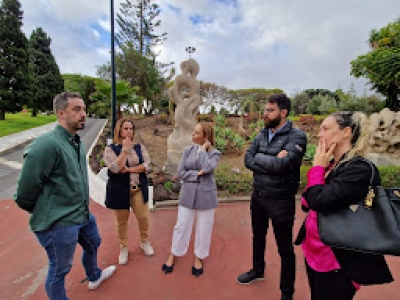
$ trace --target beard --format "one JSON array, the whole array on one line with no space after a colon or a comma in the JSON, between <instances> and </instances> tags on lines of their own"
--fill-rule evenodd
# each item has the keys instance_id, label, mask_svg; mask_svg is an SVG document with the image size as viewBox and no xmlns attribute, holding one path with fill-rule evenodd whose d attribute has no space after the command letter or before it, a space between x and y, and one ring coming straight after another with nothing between
<instances>
[{"instance_id":1,"label":"beard","mask_svg":"<svg viewBox=\"0 0 400 300\"><path fill-rule=\"evenodd\" d=\"M281 121L281 117L279 115L278 117L272 120L264 120L265 127L269 129L272 129L278 126L279 125Z\"/></svg>"},{"instance_id":2,"label":"beard","mask_svg":"<svg viewBox=\"0 0 400 300\"><path fill-rule=\"evenodd\" d=\"M67 123L69 128L73 129L74 131L83 130L85 126L85 120L83 119L78 122L73 122Z\"/></svg>"}]
</instances>

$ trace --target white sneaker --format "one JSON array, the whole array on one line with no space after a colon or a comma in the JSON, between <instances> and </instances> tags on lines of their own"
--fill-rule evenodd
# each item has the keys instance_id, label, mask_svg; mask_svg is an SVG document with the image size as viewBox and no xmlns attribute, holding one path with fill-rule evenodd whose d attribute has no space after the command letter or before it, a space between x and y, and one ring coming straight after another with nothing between
<instances>
[{"instance_id":1,"label":"white sneaker","mask_svg":"<svg viewBox=\"0 0 400 300\"><path fill-rule=\"evenodd\" d=\"M102 270L102 272L100 278L95 281L89 281L88 288L88 289L93 290L97 288L103 281L107 279L113 275L116 269L116 266L112 265Z\"/></svg>"},{"instance_id":2,"label":"white sneaker","mask_svg":"<svg viewBox=\"0 0 400 300\"><path fill-rule=\"evenodd\" d=\"M126 264L128 262L129 252L127 247L122 247L120 251L119 258L119 264L122 265Z\"/></svg>"},{"instance_id":3,"label":"white sneaker","mask_svg":"<svg viewBox=\"0 0 400 300\"><path fill-rule=\"evenodd\" d=\"M151 256L154 255L154 250L149 241L148 241L141 243L140 248L145 252L143 253L147 256Z\"/></svg>"}]
</instances>

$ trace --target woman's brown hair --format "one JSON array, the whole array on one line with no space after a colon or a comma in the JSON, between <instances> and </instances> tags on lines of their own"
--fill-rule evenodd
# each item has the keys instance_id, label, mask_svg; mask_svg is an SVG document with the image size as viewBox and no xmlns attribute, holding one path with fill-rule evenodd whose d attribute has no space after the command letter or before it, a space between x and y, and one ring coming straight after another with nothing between
<instances>
[{"instance_id":1,"label":"woman's brown hair","mask_svg":"<svg viewBox=\"0 0 400 300\"><path fill-rule=\"evenodd\" d=\"M122 138L121 138L120 134L122 127L125 122L129 122L131 123L133 128L133 133L135 130L135 126L132 120L128 118L122 118L118 120L115 126L114 132L113 143L118 144L119 144L122 142Z\"/></svg>"},{"instance_id":2,"label":"woman's brown hair","mask_svg":"<svg viewBox=\"0 0 400 300\"><path fill-rule=\"evenodd\" d=\"M206 122L199 122L199 125L202 127L203 135L204 136L206 137L213 147L215 147L215 142L214 129L214 125L213 127L212 123Z\"/></svg>"}]
</instances>

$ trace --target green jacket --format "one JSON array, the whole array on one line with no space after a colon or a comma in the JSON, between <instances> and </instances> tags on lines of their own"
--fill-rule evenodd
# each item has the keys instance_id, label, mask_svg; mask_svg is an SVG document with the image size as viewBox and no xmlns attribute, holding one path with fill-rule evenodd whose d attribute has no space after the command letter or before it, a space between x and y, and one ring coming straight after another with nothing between
<instances>
[{"instance_id":1,"label":"green jacket","mask_svg":"<svg viewBox=\"0 0 400 300\"><path fill-rule=\"evenodd\" d=\"M15 201L19 207L31 213L30 224L32 231L42 231L50 228L55 225L60 226L70 226L83 223L89 219L89 193L85 151L78 135L74 136L58 124L54 130L35 139L27 148L24 154L24 163L19 177L17 189L14 197Z\"/></svg>"}]
</instances>

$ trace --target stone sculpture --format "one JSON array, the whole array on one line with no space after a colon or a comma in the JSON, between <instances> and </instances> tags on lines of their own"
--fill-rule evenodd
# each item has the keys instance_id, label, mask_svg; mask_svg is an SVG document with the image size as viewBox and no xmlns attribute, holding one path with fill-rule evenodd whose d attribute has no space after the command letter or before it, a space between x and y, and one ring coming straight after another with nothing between
<instances>
[{"instance_id":1,"label":"stone sculpture","mask_svg":"<svg viewBox=\"0 0 400 300\"><path fill-rule=\"evenodd\" d=\"M400 112L396 113L386 108L379 113L372 114L369 119L370 123L369 130L370 138L369 142L370 150L367 157L379 165L400 165Z\"/></svg>"},{"instance_id":2,"label":"stone sculpture","mask_svg":"<svg viewBox=\"0 0 400 300\"><path fill-rule=\"evenodd\" d=\"M370 116L370 125L369 127L371 152L378 153L393 153L398 150L400 150L400 112L396 113L386 108L379 113L375 113Z\"/></svg>"},{"instance_id":3,"label":"stone sculpture","mask_svg":"<svg viewBox=\"0 0 400 300\"><path fill-rule=\"evenodd\" d=\"M199 65L194 59L190 58L189 60L182 62L180 66L182 73L176 77L174 84L169 90L170 101L174 102L176 105L174 117L174 129L172 134L168 137L167 142L168 149L167 154L167 162L166 169L167 173L174 174L176 173L184 148L192 144L191 135L197 123L196 118L199 106L204 102L200 96L200 83L196 78L199 71Z\"/></svg>"}]
</instances>

